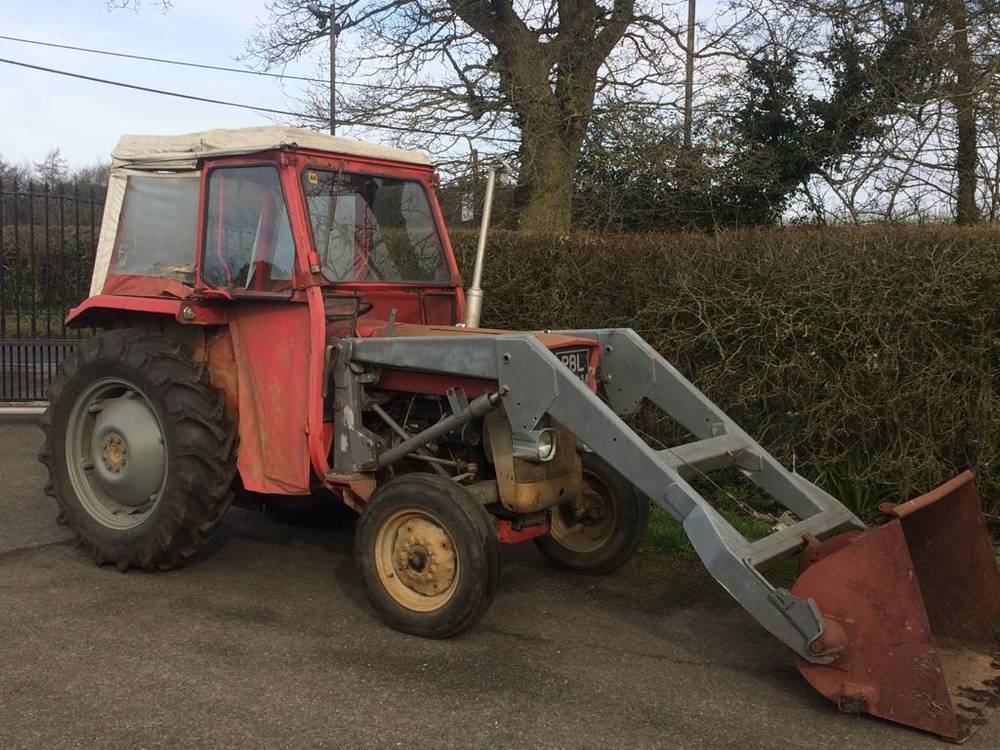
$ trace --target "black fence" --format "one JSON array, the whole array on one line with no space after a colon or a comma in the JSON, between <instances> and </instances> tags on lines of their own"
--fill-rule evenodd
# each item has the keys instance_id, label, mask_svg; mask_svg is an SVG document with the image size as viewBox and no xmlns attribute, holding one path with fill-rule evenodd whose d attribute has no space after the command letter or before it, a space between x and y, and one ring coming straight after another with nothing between
<instances>
[{"instance_id":1,"label":"black fence","mask_svg":"<svg viewBox=\"0 0 1000 750\"><path fill-rule=\"evenodd\" d=\"M0 179L0 403L41 401L45 399L45 388L64 356L72 349L74 341L87 333L66 328L64 321L67 311L87 296L103 208L103 190L97 186L62 185L55 187Z\"/></svg>"},{"instance_id":2,"label":"black fence","mask_svg":"<svg viewBox=\"0 0 1000 750\"><path fill-rule=\"evenodd\" d=\"M72 340L0 340L0 403L17 403L45 401L47 385L55 374L62 360L73 348L76 342Z\"/></svg>"}]
</instances>

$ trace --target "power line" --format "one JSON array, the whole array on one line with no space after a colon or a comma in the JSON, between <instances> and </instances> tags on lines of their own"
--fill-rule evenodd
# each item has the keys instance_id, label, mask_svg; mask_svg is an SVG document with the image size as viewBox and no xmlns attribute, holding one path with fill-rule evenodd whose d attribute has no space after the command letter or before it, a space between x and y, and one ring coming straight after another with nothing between
<instances>
[{"instance_id":1,"label":"power line","mask_svg":"<svg viewBox=\"0 0 1000 750\"><path fill-rule=\"evenodd\" d=\"M228 73L237 73L293 81L304 81L308 83L328 83L327 79L291 75L219 65L192 62L161 57L153 57L90 47L80 47L70 44L63 44L0 34L0 38L9 41L88 53L171 65L178 65L189 68L199 68L203 70L216 70ZM375 83L362 83L354 81L338 81L336 85L387 91L399 91L399 87ZM651 109L675 111L676 107L656 102L634 102L638 106ZM214 101L212 103L236 106L263 111L271 111L265 108L250 105ZM513 139L497 138L486 136L479 136L484 140L511 143L520 142ZM441 133L433 131L415 131L431 135L454 135L451 133ZM169 96L175 96L169 92L159 92L141 87L134 87L153 93L164 93ZM594 112L604 112L611 111L609 107L595 107ZM276 114L289 114L299 117L309 117L295 112L284 113L280 111ZM386 130L415 130L412 128L394 128L386 126ZM99 81L113 85L127 85L106 81ZM344 121L345 125L358 124ZM381 127L374 125L365 125L364 127ZM9 60L14 65L19 64Z\"/></svg>"},{"instance_id":2,"label":"power line","mask_svg":"<svg viewBox=\"0 0 1000 750\"><path fill-rule=\"evenodd\" d=\"M198 101L220 105L247 109L276 114L303 117L311 117L290 111L228 101L159 89L133 84L95 77L4 58L0 58L0 63L8 64L83 80L161 95Z\"/></svg>"},{"instance_id":3,"label":"power line","mask_svg":"<svg viewBox=\"0 0 1000 750\"><path fill-rule=\"evenodd\" d=\"M0 58L0 63L7 64L87 81L171 97L255 111L265 113L295 117L326 122L326 118L297 112L188 94L122 82L41 66L4 58ZM340 120L344 125L387 130L391 131L459 138L469 137L475 139L506 143L519 143L518 139L481 135L474 136L458 132L452 133L416 127L382 124L371 124L348 120Z\"/></svg>"},{"instance_id":4,"label":"power line","mask_svg":"<svg viewBox=\"0 0 1000 750\"><path fill-rule=\"evenodd\" d=\"M234 67L141 55L30 39L0 34L0 40L5 40L53 48L64 49L114 57L187 67L289 80L326 84L328 79L274 73ZM377 90L400 91L400 86L344 81L338 81L337 85ZM676 111L677 107L657 102L633 102L634 105L651 109ZM501 142L518 142L512 139L493 138L482 136L485 140L493 140ZM600 113L612 110L608 107L596 107L594 111ZM231 106L243 106L248 108L266 110L248 105L233 105ZM428 133L432 134L447 135L443 133ZM372 124L366 127L379 127ZM296 113L289 113L298 116L303 116Z\"/></svg>"},{"instance_id":5,"label":"power line","mask_svg":"<svg viewBox=\"0 0 1000 750\"><path fill-rule=\"evenodd\" d=\"M315 83L328 83L326 79L284 74L227 66L156 57L49 42L5 35L0 35L0 39L9 41L115 57L180 66L234 73L260 76L286 80L294 80ZM340 81L339 85L367 88L393 90L397 87L383 85Z\"/></svg>"},{"instance_id":6,"label":"power line","mask_svg":"<svg viewBox=\"0 0 1000 750\"><path fill-rule=\"evenodd\" d=\"M268 72L236 67L141 55L30 39L0 34L0 40L4 40L53 48L57 48L115 57L164 64L273 78L323 84L329 84L327 79ZM399 91L401 87L392 85L344 81L338 81L336 85L376 90ZM677 109L674 107L654 102L635 102L639 106L660 109ZM597 107L595 111L607 111L607 107Z\"/></svg>"}]
</instances>

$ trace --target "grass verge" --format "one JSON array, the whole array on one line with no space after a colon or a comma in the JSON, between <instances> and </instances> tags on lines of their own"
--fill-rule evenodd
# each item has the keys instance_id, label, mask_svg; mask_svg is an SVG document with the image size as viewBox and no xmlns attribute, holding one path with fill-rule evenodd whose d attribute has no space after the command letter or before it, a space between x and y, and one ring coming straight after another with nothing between
<instances>
[{"instance_id":1,"label":"grass verge","mask_svg":"<svg viewBox=\"0 0 1000 750\"><path fill-rule=\"evenodd\" d=\"M649 528L644 543L639 547L642 552L672 555L696 561L697 555L681 525L656 505L651 508ZM742 535L750 541L754 541L770 534L772 529L766 524L737 510L721 506L715 506L720 514ZM781 562L766 572L766 576L774 585L788 587L798 575L798 565L795 557Z\"/></svg>"}]
</instances>

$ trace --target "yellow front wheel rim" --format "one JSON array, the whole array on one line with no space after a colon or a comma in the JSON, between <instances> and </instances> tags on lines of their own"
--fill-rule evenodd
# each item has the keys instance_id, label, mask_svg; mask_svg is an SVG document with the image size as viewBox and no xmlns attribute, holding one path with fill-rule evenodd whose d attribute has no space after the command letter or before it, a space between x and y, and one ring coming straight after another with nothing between
<instances>
[{"instance_id":1,"label":"yellow front wheel rim","mask_svg":"<svg viewBox=\"0 0 1000 750\"><path fill-rule=\"evenodd\" d=\"M380 526L374 542L376 571L383 587L398 604L416 612L434 612L448 603L457 588L460 572L460 563L452 537L438 518L426 510L413 508L396 511Z\"/></svg>"},{"instance_id":2,"label":"yellow front wheel rim","mask_svg":"<svg viewBox=\"0 0 1000 750\"><path fill-rule=\"evenodd\" d=\"M560 545L574 553L583 554L596 552L606 545L615 530L617 523L617 511L614 497L609 487L597 476L589 472L584 471L582 491L580 497L571 503L554 508L551 519L551 535Z\"/></svg>"}]
</instances>

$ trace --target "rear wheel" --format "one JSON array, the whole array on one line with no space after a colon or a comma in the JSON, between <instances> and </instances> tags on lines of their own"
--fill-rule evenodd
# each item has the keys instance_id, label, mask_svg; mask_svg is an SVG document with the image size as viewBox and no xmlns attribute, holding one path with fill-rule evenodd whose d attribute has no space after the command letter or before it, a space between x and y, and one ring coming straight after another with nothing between
<instances>
[{"instance_id":1,"label":"rear wheel","mask_svg":"<svg viewBox=\"0 0 1000 750\"><path fill-rule=\"evenodd\" d=\"M423 637L442 638L458 634L473 624L485 613L493 599L499 581L500 557L493 519L471 495L453 482L435 475L408 474L392 480L376 491L358 520L355 541L355 552L367 595L381 618L394 629Z\"/></svg>"},{"instance_id":2,"label":"rear wheel","mask_svg":"<svg viewBox=\"0 0 1000 750\"><path fill-rule=\"evenodd\" d=\"M541 553L556 567L590 575L604 575L618 569L633 555L647 532L649 517L649 501L604 461L594 454L589 453L582 456L583 492L575 501L552 509L550 533L534 540Z\"/></svg>"},{"instance_id":3,"label":"rear wheel","mask_svg":"<svg viewBox=\"0 0 1000 750\"><path fill-rule=\"evenodd\" d=\"M209 385L203 368L187 358L176 344L160 336L134 330L116 330L82 342L66 360L49 389L50 405L42 420L46 441L39 457L50 473L46 493L54 497L59 507L59 520L73 531L79 545L91 552L98 563L113 562L120 568L167 569L194 555L214 531L231 501L235 466L233 458L234 432L225 417L222 396Z\"/></svg>"}]
</instances>

